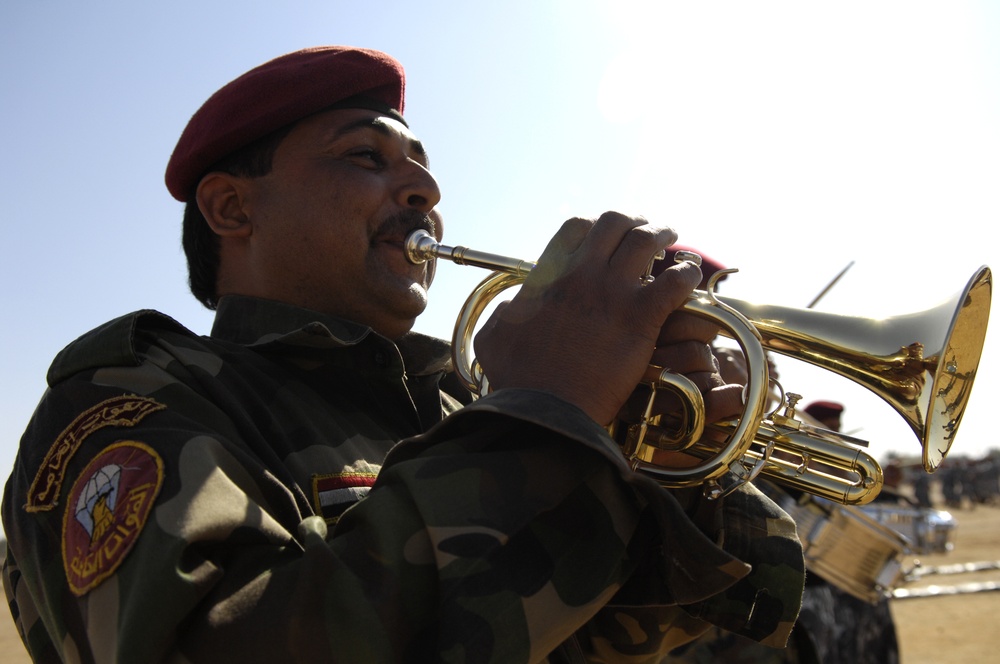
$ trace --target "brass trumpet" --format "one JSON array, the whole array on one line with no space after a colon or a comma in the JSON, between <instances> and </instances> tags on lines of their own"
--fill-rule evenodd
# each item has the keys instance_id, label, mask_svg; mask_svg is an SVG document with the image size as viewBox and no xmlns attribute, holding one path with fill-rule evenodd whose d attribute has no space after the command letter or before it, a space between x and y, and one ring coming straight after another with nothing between
<instances>
[{"instance_id":1,"label":"brass trumpet","mask_svg":"<svg viewBox=\"0 0 1000 664\"><path fill-rule=\"evenodd\" d=\"M776 482L844 504L866 504L882 490L882 468L864 449L865 441L807 424L796 417L797 394L784 395L784 404L767 413L769 378L765 351L771 351L819 366L861 384L887 402L909 425L921 443L924 470L934 472L951 447L969 399L985 339L992 289L991 270L984 265L973 274L963 289L938 306L922 312L878 320L772 305L761 305L715 295L714 282L729 270L715 274L705 291L693 290L683 310L716 322L724 335L736 341L746 358L749 378L744 392L745 412L736 420L705 426L702 395L688 379L652 365L643 380L652 390L646 414L638 424L614 423L610 429L635 470L651 475L664 487L704 486L708 497L719 497L760 474ZM472 352L473 331L480 316L497 294L522 282L536 264L532 262L438 243L430 234L418 229L407 238L405 249L409 261L417 264L436 258L495 271L471 292L457 320L452 342L455 369L470 390L484 395L490 387ZM678 393L685 406L680 425L668 434L651 408L658 388ZM669 468L652 462L658 449L680 451L700 462L691 467ZM722 443L702 435L706 429L722 434ZM624 427L624 437L615 431Z\"/></svg>"}]
</instances>

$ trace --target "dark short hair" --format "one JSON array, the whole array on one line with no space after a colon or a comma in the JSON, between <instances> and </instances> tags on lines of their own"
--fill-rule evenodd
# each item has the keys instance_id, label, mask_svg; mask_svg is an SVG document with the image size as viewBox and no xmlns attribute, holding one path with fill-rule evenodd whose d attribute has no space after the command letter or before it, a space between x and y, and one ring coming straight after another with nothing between
<instances>
[{"instance_id":1,"label":"dark short hair","mask_svg":"<svg viewBox=\"0 0 1000 664\"><path fill-rule=\"evenodd\" d=\"M182 228L182 245L187 259L189 288L198 301L213 311L218 305L217 283L220 258L219 238L212 230L198 207L195 195L192 191L185 206ZM206 172L224 172L235 176L251 178L261 177L270 173L274 154L277 148L294 126L294 123L275 131L240 149L217 162Z\"/></svg>"}]
</instances>

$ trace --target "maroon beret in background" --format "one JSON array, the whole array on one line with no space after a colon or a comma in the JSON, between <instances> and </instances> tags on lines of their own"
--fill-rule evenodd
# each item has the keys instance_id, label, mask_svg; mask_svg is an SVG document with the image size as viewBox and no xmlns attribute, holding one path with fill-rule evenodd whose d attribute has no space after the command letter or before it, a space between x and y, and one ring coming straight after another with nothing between
<instances>
[{"instance_id":1,"label":"maroon beret in background","mask_svg":"<svg viewBox=\"0 0 1000 664\"><path fill-rule=\"evenodd\" d=\"M805 407L805 412L815 418L820 419L827 417L840 415L844 411L844 406L839 403L831 401L816 401Z\"/></svg>"},{"instance_id":2,"label":"maroon beret in background","mask_svg":"<svg viewBox=\"0 0 1000 664\"><path fill-rule=\"evenodd\" d=\"M341 46L326 46L305 49L278 57L253 69L232 81L212 95L192 117L181 136L168 163L165 176L167 190L179 201L186 202L201 178L216 162L272 132L352 97L363 97L402 113L404 104L405 77L402 65L392 57L375 50Z\"/></svg>"}]
</instances>

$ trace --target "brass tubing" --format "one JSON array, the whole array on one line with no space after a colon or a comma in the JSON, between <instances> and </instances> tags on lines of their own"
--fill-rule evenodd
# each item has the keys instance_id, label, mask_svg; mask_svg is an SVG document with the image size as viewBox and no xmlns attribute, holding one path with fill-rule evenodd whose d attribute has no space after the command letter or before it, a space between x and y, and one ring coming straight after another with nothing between
<instances>
[{"instance_id":1,"label":"brass tubing","mask_svg":"<svg viewBox=\"0 0 1000 664\"><path fill-rule=\"evenodd\" d=\"M434 258L441 258L458 264L483 268L523 277L529 273L536 266L535 262L475 250L460 246L450 246L439 243L434 237L424 230L416 230L407 237L405 244L405 250L408 260L415 264L420 264Z\"/></svg>"},{"instance_id":2,"label":"brass tubing","mask_svg":"<svg viewBox=\"0 0 1000 664\"><path fill-rule=\"evenodd\" d=\"M924 312L877 320L716 297L711 281L706 291L694 290L682 309L717 323L724 334L737 341L747 361L746 406L742 416L733 422L729 441L717 446L682 438L671 448L638 438L626 451L635 469L652 476L664 486L677 487L705 484L707 492L714 481L730 474L749 482L758 471L778 482L846 504L866 504L878 493L883 482L881 466L858 447L859 440L829 430L812 428L797 420L791 404L783 417L764 413L768 380L766 351L772 351L819 366L856 382L882 398L910 425L922 445L924 469L931 473L948 452L962 418L977 371L990 308L992 277L990 269L983 265L953 298ZM456 370L473 392L484 393L489 387L471 351L475 323L490 301L506 288L520 284L535 266L534 262L438 243L430 233L422 230L412 232L405 242L406 255L415 265L436 258L495 271L469 297L456 324L453 347ZM684 452L704 462L691 468L668 468L646 462L658 449L682 449L689 446ZM661 380L654 387L669 389L694 402L690 407L704 409L700 393L690 396Z\"/></svg>"}]
</instances>

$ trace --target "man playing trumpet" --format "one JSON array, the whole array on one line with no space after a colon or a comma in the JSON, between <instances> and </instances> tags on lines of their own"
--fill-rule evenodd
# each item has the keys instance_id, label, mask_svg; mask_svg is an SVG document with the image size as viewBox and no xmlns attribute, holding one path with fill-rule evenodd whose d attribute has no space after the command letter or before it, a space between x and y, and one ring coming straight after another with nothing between
<instances>
[{"instance_id":1,"label":"man playing trumpet","mask_svg":"<svg viewBox=\"0 0 1000 664\"><path fill-rule=\"evenodd\" d=\"M627 400L654 354L703 389L709 419L739 412L739 388L722 384L703 328L674 313L701 278L697 266L676 264L645 286L639 277L652 256L677 238L671 229L617 213L565 222L518 295L493 316L475 342L494 392L477 400L449 388L448 345L409 331L425 306L434 266L410 264L401 250L405 236L421 227L440 239L439 190L422 143L404 121L403 68L383 52L326 46L280 56L224 86L193 115L170 159L165 178L170 194L185 203L184 236L192 292L217 314L210 336L198 336L162 314L143 310L110 322L67 346L51 365L48 390L24 436L4 498L3 521L9 544L3 579L19 630L35 661L267 661L419 662L652 661L715 624L772 645L784 645L798 610L803 576L801 549L788 516L751 487L713 503L694 490L671 492L632 470L604 429Z\"/></svg>"}]
</instances>

